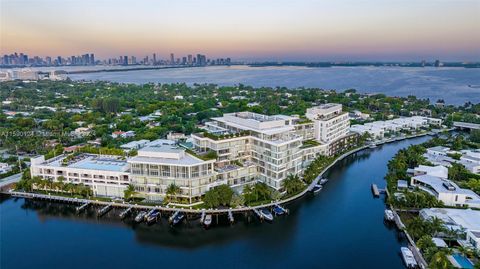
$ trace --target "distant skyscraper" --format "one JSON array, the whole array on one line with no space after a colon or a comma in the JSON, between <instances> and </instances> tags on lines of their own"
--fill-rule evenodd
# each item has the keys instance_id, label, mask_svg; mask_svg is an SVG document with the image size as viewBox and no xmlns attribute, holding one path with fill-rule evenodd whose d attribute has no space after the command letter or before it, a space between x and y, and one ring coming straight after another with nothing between
<instances>
[{"instance_id":1,"label":"distant skyscraper","mask_svg":"<svg viewBox=\"0 0 480 269\"><path fill-rule=\"evenodd\" d=\"M193 58L192 60L193 57L190 53L188 56L188 63L190 66L193 62Z\"/></svg>"},{"instance_id":2,"label":"distant skyscraper","mask_svg":"<svg viewBox=\"0 0 480 269\"><path fill-rule=\"evenodd\" d=\"M90 55L90 63L91 65L95 65L95 58L93 53L91 54Z\"/></svg>"},{"instance_id":3,"label":"distant skyscraper","mask_svg":"<svg viewBox=\"0 0 480 269\"><path fill-rule=\"evenodd\" d=\"M174 54L172 52L170 55L170 64L172 64L172 66L175 62Z\"/></svg>"},{"instance_id":4,"label":"distant skyscraper","mask_svg":"<svg viewBox=\"0 0 480 269\"><path fill-rule=\"evenodd\" d=\"M128 56L123 56L123 65L128 65Z\"/></svg>"},{"instance_id":5,"label":"distant skyscraper","mask_svg":"<svg viewBox=\"0 0 480 269\"><path fill-rule=\"evenodd\" d=\"M156 58L156 54L154 52L153 57L153 64L155 65L157 62Z\"/></svg>"}]
</instances>

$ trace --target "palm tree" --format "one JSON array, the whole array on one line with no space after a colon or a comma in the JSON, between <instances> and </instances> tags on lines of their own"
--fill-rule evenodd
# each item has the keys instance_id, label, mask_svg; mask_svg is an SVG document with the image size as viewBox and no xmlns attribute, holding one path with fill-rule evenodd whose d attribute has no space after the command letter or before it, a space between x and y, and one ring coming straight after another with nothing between
<instances>
[{"instance_id":1,"label":"palm tree","mask_svg":"<svg viewBox=\"0 0 480 269\"><path fill-rule=\"evenodd\" d=\"M447 257L446 253L443 251L438 251L438 252L434 254L432 258L429 266L431 267L429 268L442 269L447 269L451 268L451 264Z\"/></svg>"},{"instance_id":2,"label":"palm tree","mask_svg":"<svg viewBox=\"0 0 480 269\"><path fill-rule=\"evenodd\" d=\"M128 200L137 194L133 185L129 184L127 188L125 189L124 194L124 199L127 200Z\"/></svg>"},{"instance_id":3,"label":"palm tree","mask_svg":"<svg viewBox=\"0 0 480 269\"><path fill-rule=\"evenodd\" d=\"M166 192L168 199L171 199L173 196L175 199L176 201L176 197L180 192L180 187L175 184L176 183L171 183L167 188Z\"/></svg>"},{"instance_id":4,"label":"palm tree","mask_svg":"<svg viewBox=\"0 0 480 269\"><path fill-rule=\"evenodd\" d=\"M444 232L445 231L445 227L442 220L436 217L434 217L429 221L428 225L430 230L432 234L436 234L440 232Z\"/></svg>"},{"instance_id":5,"label":"palm tree","mask_svg":"<svg viewBox=\"0 0 480 269\"><path fill-rule=\"evenodd\" d=\"M283 186L287 192L287 194L291 194L296 192L299 190L303 187L303 185L298 175L289 174L287 178L283 181Z\"/></svg>"},{"instance_id":6,"label":"palm tree","mask_svg":"<svg viewBox=\"0 0 480 269\"><path fill-rule=\"evenodd\" d=\"M456 247L458 251L462 254L467 257L473 257L475 253L474 254L474 250L470 247L467 247L460 245L457 247Z\"/></svg>"}]
</instances>

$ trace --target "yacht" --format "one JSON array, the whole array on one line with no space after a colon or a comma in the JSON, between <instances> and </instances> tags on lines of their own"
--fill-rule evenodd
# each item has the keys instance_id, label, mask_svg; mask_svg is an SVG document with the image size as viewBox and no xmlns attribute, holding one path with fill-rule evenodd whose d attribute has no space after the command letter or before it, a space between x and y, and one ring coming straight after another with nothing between
<instances>
[{"instance_id":1,"label":"yacht","mask_svg":"<svg viewBox=\"0 0 480 269\"><path fill-rule=\"evenodd\" d=\"M327 183L328 181L328 179L327 178L323 178L320 180L320 184L323 185Z\"/></svg>"},{"instance_id":2,"label":"yacht","mask_svg":"<svg viewBox=\"0 0 480 269\"><path fill-rule=\"evenodd\" d=\"M401 247L401 249L402 257L404 261L407 268L415 268L417 267L417 263L410 249L406 247Z\"/></svg>"}]
</instances>

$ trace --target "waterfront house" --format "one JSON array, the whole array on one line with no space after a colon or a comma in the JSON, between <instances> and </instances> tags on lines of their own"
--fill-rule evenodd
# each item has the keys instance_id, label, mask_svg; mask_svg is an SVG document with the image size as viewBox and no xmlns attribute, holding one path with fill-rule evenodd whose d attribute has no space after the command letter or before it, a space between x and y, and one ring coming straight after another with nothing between
<instances>
[{"instance_id":1,"label":"waterfront house","mask_svg":"<svg viewBox=\"0 0 480 269\"><path fill-rule=\"evenodd\" d=\"M470 247L480 252L480 211L468 209L435 208L427 208L420 210L419 214L422 219L429 220L435 218L441 219L444 225L447 229L457 231L463 234L463 238L458 240L459 244L465 247Z\"/></svg>"},{"instance_id":2,"label":"waterfront house","mask_svg":"<svg viewBox=\"0 0 480 269\"><path fill-rule=\"evenodd\" d=\"M413 174L414 176L425 175L429 175L439 177L444 179L448 178L448 168L445 167L440 165L436 166L432 166L420 165L419 166L413 169Z\"/></svg>"},{"instance_id":3,"label":"waterfront house","mask_svg":"<svg viewBox=\"0 0 480 269\"><path fill-rule=\"evenodd\" d=\"M480 208L480 196L471 190L467 189L460 188L456 183L447 179L435 176L424 174L426 175L413 176L411 179L411 186L417 187L435 197L446 205L449 206L466 206L476 208Z\"/></svg>"},{"instance_id":4,"label":"waterfront house","mask_svg":"<svg viewBox=\"0 0 480 269\"><path fill-rule=\"evenodd\" d=\"M456 163L461 164L468 170L472 173L480 174L480 152L477 150L468 150L454 151L447 147L438 146L436 147L428 148L426 153L423 155L427 160L436 165L441 165L445 166L450 167L452 163ZM457 155L460 157L453 158L452 155Z\"/></svg>"}]
</instances>

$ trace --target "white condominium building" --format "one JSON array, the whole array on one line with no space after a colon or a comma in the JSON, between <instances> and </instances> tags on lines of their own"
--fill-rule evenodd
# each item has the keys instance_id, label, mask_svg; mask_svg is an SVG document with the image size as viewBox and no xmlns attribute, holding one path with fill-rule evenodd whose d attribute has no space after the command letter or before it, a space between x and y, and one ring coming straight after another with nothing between
<instances>
[{"instance_id":1,"label":"white condominium building","mask_svg":"<svg viewBox=\"0 0 480 269\"><path fill-rule=\"evenodd\" d=\"M348 134L348 114L341 111L341 105L327 104L308 111L309 120L293 116L277 115L270 116L249 112L226 113L221 117L213 118L203 126L204 132L192 134L186 143L177 143L171 140L139 141L122 147L139 149L137 155L124 160L117 158L82 154L78 156L71 155L46 161L43 156L32 159L32 176L40 176L47 179L58 180L58 176L64 176L68 182L85 184L92 187L97 196L123 196L123 192L128 184L132 184L140 195L149 200L161 200L167 196L167 188L173 184L181 189L175 196L195 201L213 187L224 184L234 187L238 187L260 181L277 190L283 189L283 180L291 174L298 175L319 155L333 155L346 149L356 142L357 135Z\"/></svg>"},{"instance_id":2,"label":"white condominium building","mask_svg":"<svg viewBox=\"0 0 480 269\"><path fill-rule=\"evenodd\" d=\"M302 149L301 149L303 137L297 134L294 127L294 122L300 119L295 117L280 115L268 116L250 112L239 112L235 113L224 114L223 117L212 118L211 122L206 123L205 132L198 134L192 134L194 149L201 152L215 151L218 156L216 167L221 168L238 162L243 163L253 163L256 167L256 171L249 176L259 180L276 189L282 188L282 181L290 174L298 174L302 169Z\"/></svg>"},{"instance_id":3,"label":"white condominium building","mask_svg":"<svg viewBox=\"0 0 480 269\"><path fill-rule=\"evenodd\" d=\"M58 181L60 177L63 177L65 183L82 184L91 187L95 196L102 196L123 197L124 191L130 182L129 177L128 165L126 161L116 156L108 156L88 154L80 154L78 155L63 155L47 160L42 156L31 159L31 167L30 169L32 177L37 176L47 180Z\"/></svg>"},{"instance_id":4,"label":"white condominium building","mask_svg":"<svg viewBox=\"0 0 480 269\"><path fill-rule=\"evenodd\" d=\"M331 143L331 142L346 136L349 132L350 122L348 113L342 111L342 104L337 104L329 103L307 109L306 117L314 122L314 135L316 140L322 143Z\"/></svg>"},{"instance_id":5,"label":"white condominium building","mask_svg":"<svg viewBox=\"0 0 480 269\"><path fill-rule=\"evenodd\" d=\"M172 184L180 187L180 192L175 195L181 197L191 198L200 196L216 183L216 175L214 171L214 164L215 160L203 160L185 152L185 149L179 147L167 140L152 141L152 143L138 151L138 155L127 159L131 169L130 178L132 183L137 191L148 200L161 200L166 196L168 186Z\"/></svg>"}]
</instances>

